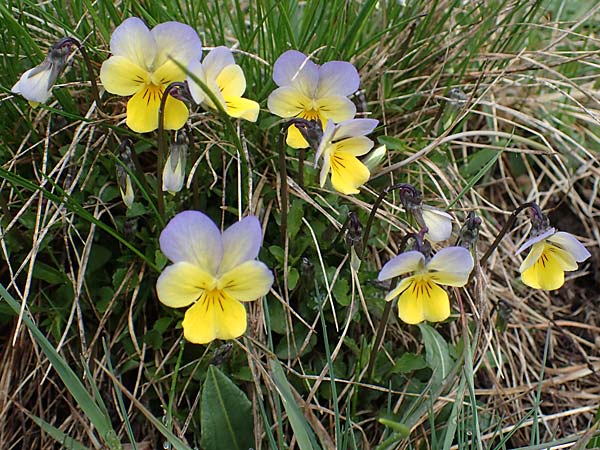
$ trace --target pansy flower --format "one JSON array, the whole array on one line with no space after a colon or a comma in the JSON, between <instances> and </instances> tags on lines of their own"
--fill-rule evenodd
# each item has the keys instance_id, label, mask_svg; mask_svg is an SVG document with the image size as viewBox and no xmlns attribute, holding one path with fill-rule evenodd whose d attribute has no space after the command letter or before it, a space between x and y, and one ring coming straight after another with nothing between
<instances>
[{"instance_id":1,"label":"pansy flower","mask_svg":"<svg viewBox=\"0 0 600 450\"><path fill-rule=\"evenodd\" d=\"M189 72L202 81L211 92L218 100L229 116L255 122L259 112L259 103L242 97L246 89L246 82L244 74L240 66L236 64L231 49L221 46L210 51L203 61L193 60L188 67ZM195 82L194 77L188 75L188 84L192 97L197 104L203 104L212 109L216 109L215 105L199 84Z\"/></svg>"},{"instance_id":2,"label":"pansy flower","mask_svg":"<svg viewBox=\"0 0 600 450\"><path fill-rule=\"evenodd\" d=\"M520 266L519 270L523 283L535 289L552 290L560 288L564 283L564 272L577 270L579 262L583 262L592 255L572 234L565 232L557 232L553 227L529 239L517 250L517 254L528 248L531 248L528 255Z\"/></svg>"},{"instance_id":3,"label":"pansy flower","mask_svg":"<svg viewBox=\"0 0 600 450\"><path fill-rule=\"evenodd\" d=\"M37 66L24 72L18 82L11 88L11 92L21 95L30 102L33 107L40 103L45 103L51 95L51 90L55 83L59 75L65 67L68 57L75 42L73 38L63 38L54 45L49 51L43 62Z\"/></svg>"},{"instance_id":4,"label":"pansy flower","mask_svg":"<svg viewBox=\"0 0 600 450\"><path fill-rule=\"evenodd\" d=\"M273 79L278 86L268 97L268 108L273 114L285 118L299 117L309 120L318 120L324 128L328 119L336 123L351 119L356 115L356 107L347 97L357 91L360 83L359 75L355 67L351 63L340 61L331 61L320 66L313 62L302 53L295 50L289 50L281 55L274 64L273 73ZM294 124L288 130L286 143L293 148L305 148L310 146Z\"/></svg>"},{"instance_id":5,"label":"pansy flower","mask_svg":"<svg viewBox=\"0 0 600 450\"><path fill-rule=\"evenodd\" d=\"M190 26L176 22L168 22L157 25L150 31L140 18L131 17L127 19L113 31L110 42L111 57L102 64L100 78L106 90L111 93L122 96L132 96L127 103L127 126L134 131L140 133L154 131L158 126L158 110L165 88L172 82L185 80L186 75L172 59L184 65L193 60L200 60L202 53L202 44L197 34ZM164 114L164 129L179 129L184 125L189 115L188 109L183 102L169 96L166 102Z\"/></svg>"},{"instance_id":6,"label":"pansy flower","mask_svg":"<svg viewBox=\"0 0 600 450\"><path fill-rule=\"evenodd\" d=\"M247 326L246 311L242 302L255 300L267 294L273 282L273 275L266 265L256 260L262 243L261 225L256 217L249 216L229 227L222 233L208 216L198 211L183 211L171 219L160 235L160 249L174 263L166 268L159 277L156 286L159 300L167 306L175 308L188 307L182 324L185 338L192 343L205 344L217 339L234 339L245 333Z\"/></svg>"},{"instance_id":7,"label":"pansy flower","mask_svg":"<svg viewBox=\"0 0 600 450\"><path fill-rule=\"evenodd\" d=\"M400 319L409 324L416 324L426 320L432 322L439 322L448 318L450 314L450 305L448 295L439 285L462 287L466 284L474 264L473 258L468 250L462 247L449 247L441 249L429 260L420 251L409 251L396 256L385 264L377 277L380 281L392 279L396 277L404 277L397 286L385 297L385 301L390 301L399 296L398 311Z\"/></svg>"},{"instance_id":8,"label":"pansy flower","mask_svg":"<svg viewBox=\"0 0 600 450\"><path fill-rule=\"evenodd\" d=\"M319 158L323 158L320 176L320 186L324 185L328 174L331 173L331 182L333 187L342 194L355 194L359 192L358 188L370 178L369 168L356 157L367 154L373 147L373 141L365 136L374 130L378 123L376 119L351 119L336 125L330 120L328 121L319 146L316 153L316 164Z\"/></svg>"}]
</instances>

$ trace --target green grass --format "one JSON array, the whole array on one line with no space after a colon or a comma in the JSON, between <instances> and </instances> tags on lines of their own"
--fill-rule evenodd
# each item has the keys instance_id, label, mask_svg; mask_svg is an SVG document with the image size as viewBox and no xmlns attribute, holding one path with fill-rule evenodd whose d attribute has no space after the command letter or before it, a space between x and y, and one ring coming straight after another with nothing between
<instances>
[{"instance_id":1,"label":"green grass","mask_svg":"<svg viewBox=\"0 0 600 450\"><path fill-rule=\"evenodd\" d=\"M0 37L0 285L0 357L0 448L115 448L160 448L168 440L174 448L221 448L212 422L248 428L236 407L249 404L254 449L488 449L584 447L598 442L597 346L595 340L600 322L592 302L596 295L599 238L597 192L600 143L598 120L598 26L589 1L510 1L464 2L459 0L353 1L131 1L114 2L9 0L0 5L4 31ZM158 134L137 135L124 126L125 99L103 92L101 111L92 108L90 81L109 54L108 42L114 28L130 15L142 18L149 26L175 19L196 28L205 47L232 46L247 78L247 95L262 105L257 123L237 122L214 112L193 108L188 173L194 168L192 188L164 198L165 220L186 209L201 209L223 227L250 213L259 216L266 232L260 257L275 273L274 289L266 298L248 304L249 328L245 336L230 343L218 341L206 346L181 344L183 311L164 308L156 298L155 281L167 262L157 246L164 215L156 193ZM384 188L398 182L414 183L429 204L448 209L462 223L471 209L483 218L477 255L483 255L512 211L524 201L538 201L557 228L577 234L595 256L559 292L532 291L519 281L517 250L529 228L523 217L467 287L450 291L453 314L447 322L416 327L399 322L394 305L380 350L373 346L383 315L386 287L375 282L380 266L396 253L403 235L415 230L394 192L380 206L360 267L352 260L343 225L354 212L364 228L373 203ZM364 116L377 118L381 125L371 137L389 145L387 156L358 196L339 196L328 184L321 189L310 151L304 170L304 189L298 185L299 157L297 150L285 149L289 205L281 205L278 137L283 121L267 112L267 97L275 87L271 67L279 55L290 48L313 54L314 61L349 60L360 70L362 95L353 97ZM9 91L22 72L41 62L48 48L67 34L83 42L96 71L90 75L79 53L74 55L47 104L34 109ZM133 139L135 203L129 210L123 205L115 180L122 139ZM469 100L465 103L449 102L451 88L459 88ZM288 207L286 240L281 238L282 207ZM499 315L508 320L506 329L497 325ZM375 350L373 375L366 369Z\"/></svg>"}]
</instances>

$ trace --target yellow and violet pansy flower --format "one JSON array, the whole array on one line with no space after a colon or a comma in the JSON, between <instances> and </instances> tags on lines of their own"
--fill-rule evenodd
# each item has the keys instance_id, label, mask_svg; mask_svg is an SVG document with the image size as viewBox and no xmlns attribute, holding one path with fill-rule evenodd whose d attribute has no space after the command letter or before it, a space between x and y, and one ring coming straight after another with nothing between
<instances>
[{"instance_id":1,"label":"yellow and violet pansy flower","mask_svg":"<svg viewBox=\"0 0 600 450\"><path fill-rule=\"evenodd\" d=\"M246 82L244 74L240 66L236 64L231 50L226 47L220 46L211 50L203 61L195 60L190 63L188 67L189 72L203 82L217 98L223 108L229 116L255 122L259 112L259 103L242 97L246 89ZM189 74L187 80L192 97L197 104L203 104L212 109L216 109L215 105L202 88Z\"/></svg>"},{"instance_id":2,"label":"yellow and violet pansy flower","mask_svg":"<svg viewBox=\"0 0 600 450\"><path fill-rule=\"evenodd\" d=\"M535 289L552 290L560 288L564 283L564 272L577 270L579 262L583 262L592 255L572 234L565 232L557 232L553 227L546 231L529 239L517 250L517 254L530 247L531 249L519 269L523 283Z\"/></svg>"},{"instance_id":3,"label":"yellow and violet pansy flower","mask_svg":"<svg viewBox=\"0 0 600 450\"><path fill-rule=\"evenodd\" d=\"M268 108L272 114L285 118L299 117L309 120L318 120L324 129L327 119L337 123L354 118L356 112L356 107L347 97L356 92L360 84L359 76L355 67L349 62L337 61L332 61L319 66L302 53L295 50L289 50L282 54L274 64L273 73L273 79L278 86L268 97ZM296 126L292 125L288 129L286 143L293 148L305 148L309 145Z\"/></svg>"},{"instance_id":4,"label":"yellow and violet pansy flower","mask_svg":"<svg viewBox=\"0 0 600 450\"><path fill-rule=\"evenodd\" d=\"M159 300L167 306L175 308L191 306L186 312L183 321L184 337L192 343L205 344L217 339L234 339L245 333L247 326L246 311L242 302L255 300L267 294L273 284L273 275L265 264L256 260L262 243L261 225L256 217L249 216L229 227L222 233L208 216L198 211L183 211L171 219L160 235L160 249L174 264L166 267L159 277L156 286Z\"/></svg>"},{"instance_id":5,"label":"yellow and violet pansy flower","mask_svg":"<svg viewBox=\"0 0 600 450\"><path fill-rule=\"evenodd\" d=\"M367 153L373 148L373 141L365 136L376 128L378 121L374 119L351 119L336 125L330 120L328 121L319 146L316 153L315 166L322 155L323 161L320 173L320 185L324 186L328 173L331 172L331 182L334 189L343 194L355 194L359 192L358 188L370 178L369 168L356 158Z\"/></svg>"},{"instance_id":6,"label":"yellow and violet pansy flower","mask_svg":"<svg viewBox=\"0 0 600 450\"><path fill-rule=\"evenodd\" d=\"M173 60L185 65L194 60L200 60L202 53L202 44L197 34L190 26L177 22L168 22L160 24L149 30L141 19L133 17L127 19L114 30L110 42L111 57L102 64L100 78L105 89L112 94L123 96L132 96L127 103L127 115L126 124L132 130L140 133L154 131L158 126L158 111L165 88L173 82L186 80L186 75ZM165 104L164 119L164 129L180 129L185 123L189 115L186 105L181 101L169 96Z\"/></svg>"},{"instance_id":7,"label":"yellow and violet pansy flower","mask_svg":"<svg viewBox=\"0 0 600 450\"><path fill-rule=\"evenodd\" d=\"M12 93L19 94L29 101L31 105L35 107L40 103L45 103L51 95L51 90L57 80L58 76L65 66L72 47L75 41L71 38L64 38L59 41L49 50L48 54L42 63L35 67L24 72L19 80L11 89Z\"/></svg>"},{"instance_id":8,"label":"yellow and violet pansy flower","mask_svg":"<svg viewBox=\"0 0 600 450\"><path fill-rule=\"evenodd\" d=\"M409 324L417 324L425 320L432 322L439 322L448 318L450 314L450 305L448 295L439 285L462 287L466 284L474 264L473 258L468 250L462 247L448 247L440 250L429 261L420 251L409 251L396 256L385 264L379 274L378 279L382 281L409 274L413 274L402 279L398 285L385 297L385 301L390 301L399 296L398 311L401 320Z\"/></svg>"}]
</instances>

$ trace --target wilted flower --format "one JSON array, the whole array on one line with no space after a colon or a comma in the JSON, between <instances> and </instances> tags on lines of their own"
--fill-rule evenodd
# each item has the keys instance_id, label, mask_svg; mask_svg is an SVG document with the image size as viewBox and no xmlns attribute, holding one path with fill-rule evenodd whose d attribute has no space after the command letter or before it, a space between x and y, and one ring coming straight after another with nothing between
<instances>
[{"instance_id":1,"label":"wilted flower","mask_svg":"<svg viewBox=\"0 0 600 450\"><path fill-rule=\"evenodd\" d=\"M451 236L452 230L452 221L453 219L451 215L437 208L426 205L421 205L421 215L424 222L420 225L427 227L428 230L425 236L425 238L433 242L440 242L446 240Z\"/></svg>"},{"instance_id":2,"label":"wilted flower","mask_svg":"<svg viewBox=\"0 0 600 450\"><path fill-rule=\"evenodd\" d=\"M256 260L262 243L261 225L256 217L249 216L231 226L222 233L208 216L198 211L185 211L176 215L167 225L160 235L160 249L174 264L167 266L158 279L156 287L159 299L166 306L177 308L193 305L186 311L183 322L184 338L193 343L204 344L216 339L232 339L241 336L247 328L245 307L241 302L255 300L267 294L273 282L273 275L266 265Z\"/></svg>"},{"instance_id":3,"label":"wilted flower","mask_svg":"<svg viewBox=\"0 0 600 450\"><path fill-rule=\"evenodd\" d=\"M65 66L72 47L76 41L72 38L68 37L60 40L49 50L48 54L42 63L35 67L23 73L18 82L12 87L11 92L22 95L26 99L34 106L47 101L51 94L51 90L56 81L58 76L63 70Z\"/></svg>"},{"instance_id":4,"label":"wilted flower","mask_svg":"<svg viewBox=\"0 0 600 450\"><path fill-rule=\"evenodd\" d=\"M572 234L565 232L557 232L553 227L543 232L534 236L527 241L517 250L517 254L531 247L529 254L522 263L519 269L523 283L535 289L554 290L560 288L564 283L564 272L577 270L579 262L583 262L592 255Z\"/></svg>"},{"instance_id":5,"label":"wilted flower","mask_svg":"<svg viewBox=\"0 0 600 450\"><path fill-rule=\"evenodd\" d=\"M162 190L174 193L172 194L179 192L182 188L184 183L185 177L186 162L188 149L188 144L187 137L184 133L180 131L177 136L175 142L171 144L168 156L164 166L162 179L163 183Z\"/></svg>"},{"instance_id":6,"label":"wilted flower","mask_svg":"<svg viewBox=\"0 0 600 450\"><path fill-rule=\"evenodd\" d=\"M202 44L197 34L190 26L176 22L168 22L157 25L150 31L139 18L132 17L127 19L113 31L110 42L111 57L102 64L100 78L106 90L111 93L122 96L134 96L127 102L127 126L136 132L149 132L158 128L158 112L162 96L166 87L172 82L185 80L186 75L172 59L184 65L193 60L200 60L202 53ZM170 97L166 101L164 115L164 129L180 129L185 123L190 113L183 102Z\"/></svg>"},{"instance_id":7,"label":"wilted flower","mask_svg":"<svg viewBox=\"0 0 600 450\"><path fill-rule=\"evenodd\" d=\"M403 279L384 299L389 302L399 295L398 310L400 319L409 324L416 324L425 320L433 322L443 321L450 316L450 305L448 295L439 285L443 285L460 287L466 284L475 263L469 251L462 247L448 247L441 250L429 260L419 251L409 251L396 256L385 264L379 274L378 279L382 281L409 274L413 274Z\"/></svg>"},{"instance_id":8,"label":"wilted flower","mask_svg":"<svg viewBox=\"0 0 600 450\"><path fill-rule=\"evenodd\" d=\"M422 204L422 194L413 186L408 184L403 186L400 192L400 199L403 206L408 213L412 215L419 226L427 229L427 233L425 234L425 238L433 242L440 242L448 239L452 232L452 216L449 214L437 208Z\"/></svg>"},{"instance_id":9,"label":"wilted flower","mask_svg":"<svg viewBox=\"0 0 600 450\"><path fill-rule=\"evenodd\" d=\"M319 120L323 129L328 119L338 123L353 118L356 113L356 107L347 97L353 94L359 88L360 80L357 71L353 65L347 62L339 61L331 61L320 66L311 61L307 56L297 50L289 50L281 55L274 64L273 73L273 78L278 87L268 96L268 108L274 114L284 118L300 117L309 120ZM296 148L306 148L308 144L295 125L289 128L286 141L289 146Z\"/></svg>"},{"instance_id":10,"label":"wilted flower","mask_svg":"<svg viewBox=\"0 0 600 450\"><path fill-rule=\"evenodd\" d=\"M259 103L242 97L246 89L246 82L244 74L240 66L235 63L231 49L221 46L210 51L202 63L196 59L189 64L188 70L204 84L218 100L229 116L248 120L252 122L256 122L259 112ZM190 91L194 100L198 104L203 104L213 109L217 108L199 84L195 82L192 76L188 76L188 82Z\"/></svg>"},{"instance_id":11,"label":"wilted flower","mask_svg":"<svg viewBox=\"0 0 600 450\"><path fill-rule=\"evenodd\" d=\"M369 179L370 173L367 167L356 158L367 153L373 148L373 141L365 136L374 130L378 123L376 119L351 119L336 125L330 120L328 121L319 146L317 150L315 164L322 155L323 161L320 176L320 185L323 186L329 172L331 172L331 183L335 189L343 194L354 194L359 192L358 188Z\"/></svg>"}]
</instances>

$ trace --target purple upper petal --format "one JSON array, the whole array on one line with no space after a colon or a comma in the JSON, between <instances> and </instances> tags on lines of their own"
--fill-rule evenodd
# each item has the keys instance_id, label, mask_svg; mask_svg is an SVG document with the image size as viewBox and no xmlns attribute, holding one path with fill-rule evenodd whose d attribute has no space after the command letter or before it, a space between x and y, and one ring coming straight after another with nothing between
<instances>
[{"instance_id":1,"label":"purple upper petal","mask_svg":"<svg viewBox=\"0 0 600 450\"><path fill-rule=\"evenodd\" d=\"M186 65L191 61L196 60L200 60L202 56L202 44L198 35L194 29L188 25L178 22L171 21L159 24L152 29L152 34L155 38L158 52L155 63L155 69L168 61L170 57L182 64Z\"/></svg>"},{"instance_id":2,"label":"purple upper petal","mask_svg":"<svg viewBox=\"0 0 600 450\"><path fill-rule=\"evenodd\" d=\"M319 70L319 82L316 95L317 98L333 96L347 96L351 95L358 90L360 83L360 79L357 70L351 63L342 61L331 61L322 65Z\"/></svg>"},{"instance_id":3,"label":"purple upper petal","mask_svg":"<svg viewBox=\"0 0 600 450\"><path fill-rule=\"evenodd\" d=\"M223 258L218 273L223 274L237 266L247 261L256 259L262 244L262 231L260 223L255 216L248 216L236 223L235 223L225 230L223 234Z\"/></svg>"},{"instance_id":4,"label":"purple upper petal","mask_svg":"<svg viewBox=\"0 0 600 450\"><path fill-rule=\"evenodd\" d=\"M372 132L378 125L379 121L375 119L349 119L351 120L344 121L338 124L334 134L333 139L337 141L345 138L366 135Z\"/></svg>"},{"instance_id":5,"label":"purple upper petal","mask_svg":"<svg viewBox=\"0 0 600 450\"><path fill-rule=\"evenodd\" d=\"M140 67L146 70L150 70L154 62L157 52L157 48L155 38L142 20L136 17L130 17L124 21L116 28L111 36L110 43L110 50L113 55L123 56Z\"/></svg>"},{"instance_id":6,"label":"purple upper petal","mask_svg":"<svg viewBox=\"0 0 600 450\"><path fill-rule=\"evenodd\" d=\"M548 239L548 241L558 245L572 255L574 259L578 262L583 262L592 255L581 242L579 242L575 236L569 233L565 232L557 232Z\"/></svg>"},{"instance_id":7,"label":"purple upper petal","mask_svg":"<svg viewBox=\"0 0 600 450\"><path fill-rule=\"evenodd\" d=\"M220 231L212 220L202 212L196 211L183 211L171 219L161 234L159 239L161 251L174 263L185 261L193 264L215 276L223 257L223 240Z\"/></svg>"},{"instance_id":8,"label":"purple upper petal","mask_svg":"<svg viewBox=\"0 0 600 450\"><path fill-rule=\"evenodd\" d=\"M407 273L416 271L423 265L425 258L421 252L415 251L409 251L400 254L388 261L382 268L378 276L378 280L382 281L396 277Z\"/></svg>"},{"instance_id":9,"label":"purple upper petal","mask_svg":"<svg viewBox=\"0 0 600 450\"><path fill-rule=\"evenodd\" d=\"M524 250L530 247L536 243L546 239L554 234L555 234L556 230L554 228L550 228L544 232L533 237L528 240L522 245L519 248L516 252L516 255L520 253Z\"/></svg>"},{"instance_id":10,"label":"purple upper petal","mask_svg":"<svg viewBox=\"0 0 600 450\"><path fill-rule=\"evenodd\" d=\"M234 56L229 48L223 46L219 46L211 50L204 59L203 64L207 79L211 80L215 80L222 70L229 65L235 64Z\"/></svg>"},{"instance_id":11,"label":"purple upper petal","mask_svg":"<svg viewBox=\"0 0 600 450\"><path fill-rule=\"evenodd\" d=\"M319 66L310 60L307 56L300 52L295 50L289 50L282 54L275 63L273 69L273 79L278 86L284 86L295 85L305 95L311 98L313 97L318 86L319 80Z\"/></svg>"}]
</instances>

